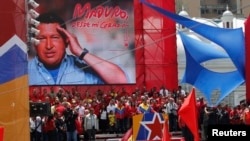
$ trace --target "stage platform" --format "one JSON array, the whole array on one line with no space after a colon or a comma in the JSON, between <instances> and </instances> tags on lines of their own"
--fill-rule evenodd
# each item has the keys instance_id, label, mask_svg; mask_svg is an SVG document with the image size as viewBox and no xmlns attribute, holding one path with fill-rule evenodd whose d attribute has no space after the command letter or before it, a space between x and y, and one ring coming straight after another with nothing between
<instances>
[{"instance_id":1,"label":"stage platform","mask_svg":"<svg viewBox=\"0 0 250 141\"><path fill-rule=\"evenodd\" d=\"M182 135L181 131L176 131L178 132L171 132L171 141L185 141L185 140L182 136Z\"/></svg>"},{"instance_id":2,"label":"stage platform","mask_svg":"<svg viewBox=\"0 0 250 141\"><path fill-rule=\"evenodd\" d=\"M96 134L96 141L120 141L124 135L125 134ZM80 138L83 139L84 137L84 135L81 135ZM85 140L80 140L83 141Z\"/></svg>"},{"instance_id":3,"label":"stage platform","mask_svg":"<svg viewBox=\"0 0 250 141\"><path fill-rule=\"evenodd\" d=\"M121 141L121 140L124 135L125 134L96 134L96 141ZM181 132L173 132L172 131L171 136L172 134L171 141L185 141L183 137L181 136ZM83 139L84 137L82 134L81 138Z\"/></svg>"}]
</instances>

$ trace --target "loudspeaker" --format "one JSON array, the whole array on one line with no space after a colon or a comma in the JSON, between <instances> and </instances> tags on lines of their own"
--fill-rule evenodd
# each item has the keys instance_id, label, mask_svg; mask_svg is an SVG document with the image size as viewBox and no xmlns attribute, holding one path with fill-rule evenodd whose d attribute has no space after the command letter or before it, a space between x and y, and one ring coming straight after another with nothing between
<instances>
[{"instance_id":1,"label":"loudspeaker","mask_svg":"<svg viewBox=\"0 0 250 141\"><path fill-rule=\"evenodd\" d=\"M38 116L47 116L51 115L51 110L50 103L48 102L30 102L30 115L31 117Z\"/></svg>"}]
</instances>

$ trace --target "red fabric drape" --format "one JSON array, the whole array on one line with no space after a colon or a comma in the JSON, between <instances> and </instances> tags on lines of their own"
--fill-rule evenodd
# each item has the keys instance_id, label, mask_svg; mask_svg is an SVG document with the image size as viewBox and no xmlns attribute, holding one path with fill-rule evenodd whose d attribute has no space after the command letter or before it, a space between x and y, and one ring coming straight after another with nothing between
<instances>
[{"instance_id":1,"label":"red fabric drape","mask_svg":"<svg viewBox=\"0 0 250 141\"><path fill-rule=\"evenodd\" d=\"M249 29L250 31L250 16L249 16L245 23L245 50L246 56L245 54L246 58L245 59L246 63L245 68L246 66L245 70L245 74L246 88L246 102L249 103L250 103L250 82L249 84L250 78L250 59L249 61L250 57L250 33Z\"/></svg>"},{"instance_id":2,"label":"red fabric drape","mask_svg":"<svg viewBox=\"0 0 250 141\"><path fill-rule=\"evenodd\" d=\"M14 35L16 31L15 27L13 14L15 11L15 9L16 5L11 1L5 1L4 0L5 4L1 4L0 7L1 11L0 9L0 16L3 21L1 22L0 23L0 47Z\"/></svg>"}]
</instances>

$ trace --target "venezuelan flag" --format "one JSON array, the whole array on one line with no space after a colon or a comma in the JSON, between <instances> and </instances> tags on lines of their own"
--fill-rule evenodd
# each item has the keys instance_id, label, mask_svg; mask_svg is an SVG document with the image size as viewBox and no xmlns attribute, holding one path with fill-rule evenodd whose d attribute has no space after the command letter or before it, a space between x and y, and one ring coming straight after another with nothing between
<instances>
[{"instance_id":1,"label":"venezuelan flag","mask_svg":"<svg viewBox=\"0 0 250 141\"><path fill-rule=\"evenodd\" d=\"M145 114L140 114L133 117L133 134L132 136L133 140L138 141L142 141L157 140L162 140L163 126L165 122L165 118L164 114L158 113L147 113Z\"/></svg>"},{"instance_id":2,"label":"venezuelan flag","mask_svg":"<svg viewBox=\"0 0 250 141\"><path fill-rule=\"evenodd\" d=\"M5 43L0 47L0 68L1 66L0 73L0 127L4 127L4 141L29 141L29 99L27 67L27 46L18 36L14 35Z\"/></svg>"}]
</instances>

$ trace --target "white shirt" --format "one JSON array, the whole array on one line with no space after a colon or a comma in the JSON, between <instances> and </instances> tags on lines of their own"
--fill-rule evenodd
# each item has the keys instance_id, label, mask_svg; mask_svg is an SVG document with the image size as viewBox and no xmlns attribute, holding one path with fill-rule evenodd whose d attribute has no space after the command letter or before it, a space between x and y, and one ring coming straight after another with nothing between
<instances>
[{"instance_id":1,"label":"white shirt","mask_svg":"<svg viewBox=\"0 0 250 141\"><path fill-rule=\"evenodd\" d=\"M110 111L113 111L114 114L115 112L116 105L114 104L115 105L110 105L110 103L107 107L107 112L110 113Z\"/></svg>"},{"instance_id":2,"label":"white shirt","mask_svg":"<svg viewBox=\"0 0 250 141\"><path fill-rule=\"evenodd\" d=\"M166 113L169 113L167 114L171 113L171 111L172 109L177 110L178 109L178 105L174 102L171 103L170 101L168 104L167 102L166 109Z\"/></svg>"},{"instance_id":3,"label":"white shirt","mask_svg":"<svg viewBox=\"0 0 250 141\"><path fill-rule=\"evenodd\" d=\"M107 118L107 111L104 110L101 112L100 119L106 120Z\"/></svg>"},{"instance_id":4,"label":"white shirt","mask_svg":"<svg viewBox=\"0 0 250 141\"><path fill-rule=\"evenodd\" d=\"M186 92L182 89L180 90L178 90L177 93L184 97L186 97Z\"/></svg>"},{"instance_id":5,"label":"white shirt","mask_svg":"<svg viewBox=\"0 0 250 141\"><path fill-rule=\"evenodd\" d=\"M36 131L41 133L42 131L42 126L43 122L40 116L37 116L35 120L34 121L31 117L30 120L30 129L35 130L36 128Z\"/></svg>"},{"instance_id":6,"label":"white shirt","mask_svg":"<svg viewBox=\"0 0 250 141\"><path fill-rule=\"evenodd\" d=\"M159 94L163 96L169 96L168 95L168 90L166 89L160 89ZM165 92L165 95L164 94Z\"/></svg>"},{"instance_id":7,"label":"white shirt","mask_svg":"<svg viewBox=\"0 0 250 141\"><path fill-rule=\"evenodd\" d=\"M85 107L83 106L78 105L75 109L77 109L77 111L80 117L83 117L84 115Z\"/></svg>"}]
</instances>

